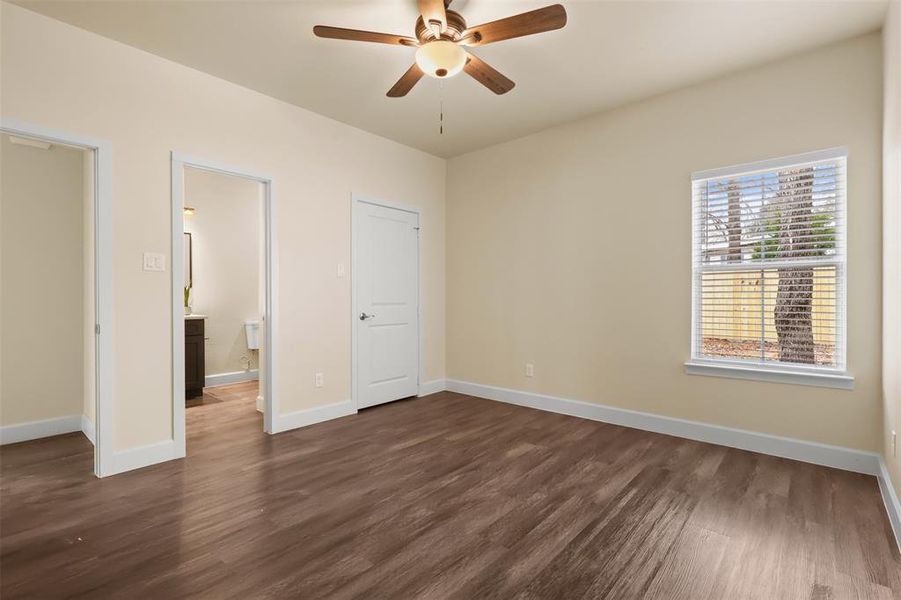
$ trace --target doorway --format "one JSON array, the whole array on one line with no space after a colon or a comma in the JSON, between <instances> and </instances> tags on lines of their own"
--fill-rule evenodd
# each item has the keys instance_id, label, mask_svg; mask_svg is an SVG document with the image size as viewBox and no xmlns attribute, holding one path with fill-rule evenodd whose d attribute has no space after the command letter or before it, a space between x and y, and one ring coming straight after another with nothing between
<instances>
[{"instance_id":1,"label":"doorway","mask_svg":"<svg viewBox=\"0 0 901 600\"><path fill-rule=\"evenodd\" d=\"M107 142L4 119L0 127L3 172L2 240L3 337L2 360L2 443L10 444L77 432L84 434L60 440L60 446L93 454L93 472L98 478L118 472L111 447L112 420L111 287L110 150Z\"/></svg>"},{"instance_id":2,"label":"doorway","mask_svg":"<svg viewBox=\"0 0 901 600\"><path fill-rule=\"evenodd\" d=\"M415 208L355 196L352 200L352 262L353 307L352 318L352 382L355 407L359 409L418 395L419 391L421 358L420 229L420 211Z\"/></svg>"},{"instance_id":3,"label":"doorway","mask_svg":"<svg viewBox=\"0 0 901 600\"><path fill-rule=\"evenodd\" d=\"M172 153L172 313L173 431L179 457L186 455L186 402L189 410L211 403L231 403L221 411L247 410L248 400L258 396L257 408L263 413L263 430L269 434L277 431L277 397L273 371L276 315L275 289L276 258L273 226L275 205L272 178L246 170Z\"/></svg>"}]
</instances>

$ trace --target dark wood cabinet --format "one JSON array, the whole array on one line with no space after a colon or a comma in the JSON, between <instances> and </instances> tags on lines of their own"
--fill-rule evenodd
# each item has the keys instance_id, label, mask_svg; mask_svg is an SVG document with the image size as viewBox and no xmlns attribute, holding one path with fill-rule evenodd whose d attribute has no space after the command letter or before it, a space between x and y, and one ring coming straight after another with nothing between
<instances>
[{"instance_id":1,"label":"dark wood cabinet","mask_svg":"<svg viewBox=\"0 0 901 600\"><path fill-rule=\"evenodd\" d=\"M205 319L185 319L185 393L186 399L194 398L202 395L205 381L205 346L204 342L205 332Z\"/></svg>"}]
</instances>

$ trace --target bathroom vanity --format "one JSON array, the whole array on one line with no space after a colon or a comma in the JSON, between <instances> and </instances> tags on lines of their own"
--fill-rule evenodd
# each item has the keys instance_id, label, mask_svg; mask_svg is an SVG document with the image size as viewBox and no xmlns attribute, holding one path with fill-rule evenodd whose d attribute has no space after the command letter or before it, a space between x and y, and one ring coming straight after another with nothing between
<instances>
[{"instance_id":1,"label":"bathroom vanity","mask_svg":"<svg viewBox=\"0 0 901 600\"><path fill-rule=\"evenodd\" d=\"M185 400L201 396L205 382L205 323L206 315L189 314L184 316L185 336Z\"/></svg>"}]
</instances>

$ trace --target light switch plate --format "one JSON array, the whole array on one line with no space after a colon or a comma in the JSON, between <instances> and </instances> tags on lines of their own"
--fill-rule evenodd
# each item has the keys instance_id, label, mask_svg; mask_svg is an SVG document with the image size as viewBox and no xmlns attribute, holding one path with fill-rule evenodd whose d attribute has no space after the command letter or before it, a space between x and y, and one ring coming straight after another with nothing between
<instances>
[{"instance_id":1,"label":"light switch plate","mask_svg":"<svg viewBox=\"0 0 901 600\"><path fill-rule=\"evenodd\" d=\"M145 252L143 255L143 271L161 272L165 271L165 254Z\"/></svg>"},{"instance_id":2,"label":"light switch plate","mask_svg":"<svg viewBox=\"0 0 901 600\"><path fill-rule=\"evenodd\" d=\"M343 263L339 263L338 262L336 272L337 270L337 277L342 279L345 275L345 267Z\"/></svg>"}]
</instances>

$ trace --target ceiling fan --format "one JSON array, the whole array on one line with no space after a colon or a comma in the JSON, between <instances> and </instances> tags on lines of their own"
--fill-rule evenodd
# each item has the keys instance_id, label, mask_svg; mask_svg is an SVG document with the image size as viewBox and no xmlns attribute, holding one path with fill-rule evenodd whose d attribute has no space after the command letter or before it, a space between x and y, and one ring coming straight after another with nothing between
<instances>
[{"instance_id":1,"label":"ceiling fan","mask_svg":"<svg viewBox=\"0 0 901 600\"><path fill-rule=\"evenodd\" d=\"M504 94L514 87L515 83L464 48L480 46L504 40L560 29L566 24L567 18L564 6L557 4L469 28L461 14L447 8L452 0L418 0L420 16L415 23L415 38L397 35L326 26L314 26L314 34L319 37L417 47L414 64L410 68L386 94L390 97L404 97L425 74L440 79L446 79L464 71L496 94Z\"/></svg>"}]
</instances>

